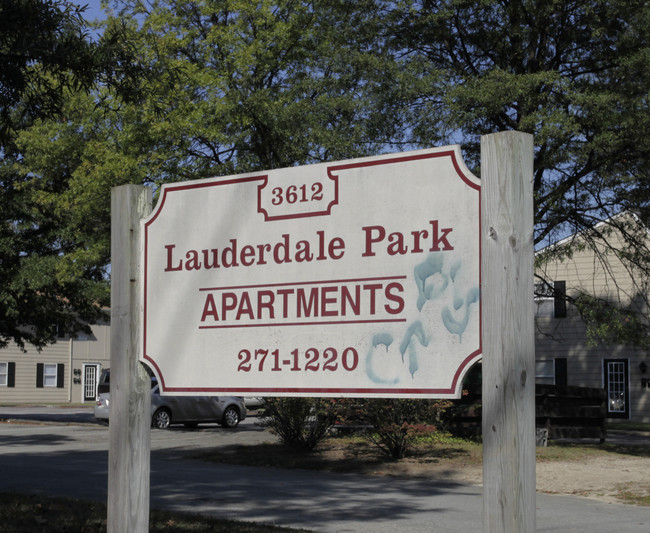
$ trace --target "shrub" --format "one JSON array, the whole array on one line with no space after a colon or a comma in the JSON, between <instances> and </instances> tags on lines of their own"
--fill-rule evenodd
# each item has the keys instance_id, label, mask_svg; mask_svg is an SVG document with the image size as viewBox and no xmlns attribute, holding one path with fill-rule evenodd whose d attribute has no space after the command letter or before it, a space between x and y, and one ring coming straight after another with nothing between
<instances>
[{"instance_id":1,"label":"shrub","mask_svg":"<svg viewBox=\"0 0 650 533\"><path fill-rule=\"evenodd\" d=\"M266 398L262 419L263 423L278 435L284 445L296 449L306 451L313 450L326 435L336 420L337 405L334 400L326 398L291 398Z\"/></svg>"},{"instance_id":2,"label":"shrub","mask_svg":"<svg viewBox=\"0 0 650 533\"><path fill-rule=\"evenodd\" d=\"M384 453L395 459L403 458L418 438L436 431L436 425L439 421L441 414L448 406L449 402L441 401L398 399L370 399L341 402L346 406L344 419L347 423L365 426L364 436Z\"/></svg>"}]
</instances>

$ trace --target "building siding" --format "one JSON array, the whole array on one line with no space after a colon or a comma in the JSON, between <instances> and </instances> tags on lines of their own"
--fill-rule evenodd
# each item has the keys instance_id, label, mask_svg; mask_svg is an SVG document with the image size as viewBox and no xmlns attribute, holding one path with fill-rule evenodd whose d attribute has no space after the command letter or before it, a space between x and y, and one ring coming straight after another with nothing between
<instances>
[{"instance_id":1,"label":"building siding","mask_svg":"<svg viewBox=\"0 0 650 533\"><path fill-rule=\"evenodd\" d=\"M26 347L26 351L22 352L17 346L10 347L0 350L0 362L15 362L15 387L0 387L0 402L23 403L33 403L36 396L40 402L55 403L64 403L70 401L70 381L69 376L70 368L70 361L69 342L65 341L50 346L40 352L34 348ZM59 364L64 366L63 381L63 387L37 387L37 367L38 363Z\"/></svg>"},{"instance_id":2,"label":"building siding","mask_svg":"<svg viewBox=\"0 0 650 533\"><path fill-rule=\"evenodd\" d=\"M598 387L605 387L603 367L604 360L627 360L629 365L630 420L650 423L650 388L647 384L650 379L650 373L643 373L639 367L643 361L650 367L650 358L645 351L636 347L616 344L594 346L589 342L585 325L576 308L569 303L566 318L555 318L551 316L536 316L536 357L537 361L558 358L567 358L567 385ZM580 237L572 239L569 244L573 249L573 254L562 259L554 259L537 265L536 274L551 282L566 281L566 293L570 301L582 292L620 306L629 307L645 313L648 290L647 282L630 271L619 257L617 252L627 246L619 233L613 232L607 235L607 240L611 248L601 245L595 248L581 247Z\"/></svg>"},{"instance_id":3,"label":"building siding","mask_svg":"<svg viewBox=\"0 0 650 533\"><path fill-rule=\"evenodd\" d=\"M24 351L14 344L0 350L0 362L15 362L15 380L14 387L0 386L0 403L9 404L62 403L84 403L83 376L84 364L97 364L100 369L108 367L110 363L110 327L106 325L94 325L90 335L82 335L76 339L64 338L51 345L45 347L40 351L28 345ZM37 387L37 367L38 363L63 365L63 387ZM75 384L75 377L81 382Z\"/></svg>"}]
</instances>

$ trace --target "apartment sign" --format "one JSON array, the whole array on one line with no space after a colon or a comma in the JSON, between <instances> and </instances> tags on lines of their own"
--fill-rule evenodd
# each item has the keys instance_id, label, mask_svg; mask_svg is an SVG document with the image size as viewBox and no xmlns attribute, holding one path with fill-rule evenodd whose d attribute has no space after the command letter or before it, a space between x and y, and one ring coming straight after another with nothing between
<instances>
[{"instance_id":1,"label":"apartment sign","mask_svg":"<svg viewBox=\"0 0 650 533\"><path fill-rule=\"evenodd\" d=\"M463 375L481 353L480 314L480 181L465 168L458 146L164 185L154 212L143 223L142 359L156 374L164 394L458 398Z\"/></svg>"}]
</instances>

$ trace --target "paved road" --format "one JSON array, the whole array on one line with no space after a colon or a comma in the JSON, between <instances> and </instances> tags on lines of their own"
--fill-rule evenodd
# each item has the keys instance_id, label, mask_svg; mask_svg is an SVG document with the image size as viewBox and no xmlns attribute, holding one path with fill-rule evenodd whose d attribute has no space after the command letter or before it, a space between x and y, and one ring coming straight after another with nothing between
<instances>
[{"instance_id":1,"label":"paved road","mask_svg":"<svg viewBox=\"0 0 650 533\"><path fill-rule=\"evenodd\" d=\"M211 426L196 430L152 431L151 495L152 507L181 510L302 528L325 533L393 533L397 530L409 532L463 532L481 530L482 499L480 487L450 483L445 485L424 480L414 480L212 464L186 458L188 450L250 442L272 441L274 437L258 426L254 418L247 420L233 431ZM108 427L90 424L92 417L86 412L60 414L64 410L46 411L42 414L32 413L31 423L0 423L0 491L17 491L102 500L106 500L106 484ZM537 523L539 532L637 533L650 530L650 508L601 503L581 498L537 494ZM0 406L0 420L20 416ZM85 417L85 422L66 423L70 417ZM41 423L42 417L51 417Z\"/></svg>"}]
</instances>

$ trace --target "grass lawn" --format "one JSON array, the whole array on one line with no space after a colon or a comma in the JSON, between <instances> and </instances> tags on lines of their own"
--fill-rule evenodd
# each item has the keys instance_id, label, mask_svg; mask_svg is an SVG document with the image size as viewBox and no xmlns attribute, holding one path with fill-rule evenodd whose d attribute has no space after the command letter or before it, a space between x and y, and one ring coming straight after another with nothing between
<instances>
[{"instance_id":1,"label":"grass lawn","mask_svg":"<svg viewBox=\"0 0 650 533\"><path fill-rule=\"evenodd\" d=\"M380 465L392 465L400 462L380 453L377 448L361 436L346 436L324 439L314 451L301 453L284 447L280 444L265 444L252 446L242 445L216 448L212 451L198 453L193 457L203 460L223 463L284 468L298 468L338 472L350 472L364 474L375 472ZM436 433L418 441L404 461L428 463L440 463L450 468L482 464L482 443L475 441L452 437L446 434ZM551 441L548 447L536 447L537 461L579 461L590 457L616 454L643 457L650 457L650 447L607 444L559 443Z\"/></svg>"},{"instance_id":2,"label":"grass lawn","mask_svg":"<svg viewBox=\"0 0 650 533\"><path fill-rule=\"evenodd\" d=\"M49 498L41 496L0 493L0 530L4 533L106 533L106 504L69 499ZM246 533L296 533L303 530L299 530L251 523L217 519L197 515L167 512L152 510L150 514L150 532L178 533L183 532Z\"/></svg>"}]
</instances>

